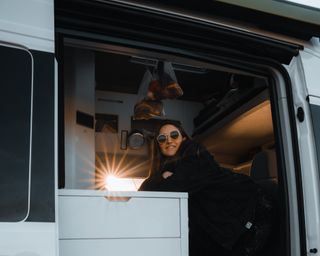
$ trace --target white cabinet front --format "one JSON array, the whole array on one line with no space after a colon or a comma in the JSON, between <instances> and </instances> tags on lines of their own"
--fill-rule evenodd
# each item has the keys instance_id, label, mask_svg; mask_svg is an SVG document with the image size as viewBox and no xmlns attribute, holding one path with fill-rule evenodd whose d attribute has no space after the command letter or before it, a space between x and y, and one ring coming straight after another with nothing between
<instances>
[{"instance_id":1,"label":"white cabinet front","mask_svg":"<svg viewBox=\"0 0 320 256\"><path fill-rule=\"evenodd\" d=\"M111 201L102 196L98 197L74 196L59 196L59 227L60 239L79 238L119 238L174 237L180 237L180 210L179 199L173 198L131 198L127 201Z\"/></svg>"},{"instance_id":2,"label":"white cabinet front","mask_svg":"<svg viewBox=\"0 0 320 256\"><path fill-rule=\"evenodd\" d=\"M100 255L111 256L188 256L188 212L187 201L188 195L184 193L158 192L120 192L114 193L102 191L86 190L70 190L64 189L59 191L58 219L59 227L59 256L96 256Z\"/></svg>"},{"instance_id":3,"label":"white cabinet front","mask_svg":"<svg viewBox=\"0 0 320 256\"><path fill-rule=\"evenodd\" d=\"M182 256L181 248L180 239L176 238L172 238L162 239L158 238L156 239L109 239L87 240L64 240L60 241L60 256L102 256L100 255L109 256Z\"/></svg>"}]
</instances>

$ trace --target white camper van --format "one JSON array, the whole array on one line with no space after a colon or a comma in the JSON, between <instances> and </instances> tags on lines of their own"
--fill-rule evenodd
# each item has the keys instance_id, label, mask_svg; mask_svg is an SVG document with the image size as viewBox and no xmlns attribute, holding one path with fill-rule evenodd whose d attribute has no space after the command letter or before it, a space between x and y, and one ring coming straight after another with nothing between
<instances>
[{"instance_id":1,"label":"white camper van","mask_svg":"<svg viewBox=\"0 0 320 256\"><path fill-rule=\"evenodd\" d=\"M80 0L1 0L0 5L0 66L1 82L0 105L1 120L0 135L0 256L95 256L99 255L122 256L188 256L188 193L182 193L137 191L141 183L149 174L150 158L149 141L141 131L152 128L152 122L134 119L134 106L144 95L149 72L160 60L171 63L175 76L184 93L181 98L163 101L165 118L180 120L190 136L206 146L220 165L251 177L261 184L277 203L277 225L262 255L320 255L320 200L319 196L320 130L320 9L279 1L259 1L260 5L246 1L216 1L194 4L182 1ZM140 133L138 142L130 135ZM132 141L140 146L132 146Z\"/></svg>"}]
</instances>

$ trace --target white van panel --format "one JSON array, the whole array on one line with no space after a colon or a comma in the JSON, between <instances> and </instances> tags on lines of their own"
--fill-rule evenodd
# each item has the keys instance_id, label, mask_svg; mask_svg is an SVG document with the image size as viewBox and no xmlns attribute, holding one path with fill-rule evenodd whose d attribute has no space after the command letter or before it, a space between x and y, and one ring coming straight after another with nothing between
<instances>
[{"instance_id":1,"label":"white van panel","mask_svg":"<svg viewBox=\"0 0 320 256\"><path fill-rule=\"evenodd\" d=\"M57 254L55 240L56 242L56 227L55 223L48 223L26 222L22 222L18 223L0 223L0 256L12 256L16 255L23 256L34 256L38 255L45 256L56 256Z\"/></svg>"},{"instance_id":2,"label":"white van panel","mask_svg":"<svg viewBox=\"0 0 320 256\"><path fill-rule=\"evenodd\" d=\"M305 49L307 50L301 52L301 60L303 65L303 69L298 71L299 73L303 74L304 71L305 75L305 79L308 92L309 95L316 96L320 96L320 88L319 84L320 78L320 74L319 70L320 64L320 54L315 52L308 49Z\"/></svg>"},{"instance_id":3,"label":"white van panel","mask_svg":"<svg viewBox=\"0 0 320 256\"><path fill-rule=\"evenodd\" d=\"M298 20L309 23L320 24L318 10L315 8L311 8L305 7L308 6L313 6L309 2L318 2L316 1L309 1L305 0L300 2L305 2L306 6L298 4L293 3L289 1L267 1L261 0L263 1L247 0L220 0L218 1L230 4L237 5L255 10L273 14L281 16L290 18L291 19Z\"/></svg>"},{"instance_id":4,"label":"white van panel","mask_svg":"<svg viewBox=\"0 0 320 256\"><path fill-rule=\"evenodd\" d=\"M49 52L54 52L54 13L53 0L30 0L26 1L12 0L1 0L0 7L0 41L1 41L23 45L31 49Z\"/></svg>"},{"instance_id":5,"label":"white van panel","mask_svg":"<svg viewBox=\"0 0 320 256\"><path fill-rule=\"evenodd\" d=\"M309 100L310 104L312 104L320 106L320 97L315 97L311 96Z\"/></svg>"}]
</instances>

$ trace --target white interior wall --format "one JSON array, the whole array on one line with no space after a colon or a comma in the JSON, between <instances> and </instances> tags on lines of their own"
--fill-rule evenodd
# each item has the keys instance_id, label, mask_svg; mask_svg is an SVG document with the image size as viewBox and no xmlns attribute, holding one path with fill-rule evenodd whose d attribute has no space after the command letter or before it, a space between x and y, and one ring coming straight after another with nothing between
<instances>
[{"instance_id":1,"label":"white interior wall","mask_svg":"<svg viewBox=\"0 0 320 256\"><path fill-rule=\"evenodd\" d=\"M83 188L81 189L91 188L94 184L95 149L95 139L94 129L89 128L76 124L76 110L95 116L95 88L94 57L94 53L86 50L70 48L65 53L65 82L64 80L65 94L65 188Z\"/></svg>"},{"instance_id":2,"label":"white interior wall","mask_svg":"<svg viewBox=\"0 0 320 256\"><path fill-rule=\"evenodd\" d=\"M95 109L96 113L98 113L118 115L118 128L119 132L122 130L130 130L131 117L133 114L134 106L138 99L138 95L134 94L128 94L115 92L105 91L100 91L96 90L95 104L96 108Z\"/></svg>"}]
</instances>

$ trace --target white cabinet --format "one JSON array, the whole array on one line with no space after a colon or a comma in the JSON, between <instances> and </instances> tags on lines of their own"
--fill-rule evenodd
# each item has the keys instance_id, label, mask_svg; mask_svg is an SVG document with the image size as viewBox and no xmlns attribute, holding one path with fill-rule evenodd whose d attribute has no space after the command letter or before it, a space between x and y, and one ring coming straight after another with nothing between
<instances>
[{"instance_id":1,"label":"white cabinet","mask_svg":"<svg viewBox=\"0 0 320 256\"><path fill-rule=\"evenodd\" d=\"M65 189L59 191L59 244L60 256L96 256L100 255L113 256L139 256L143 255L148 256L188 256L188 227L187 194L183 193L159 192L111 192L84 190L69 190Z\"/></svg>"}]
</instances>

